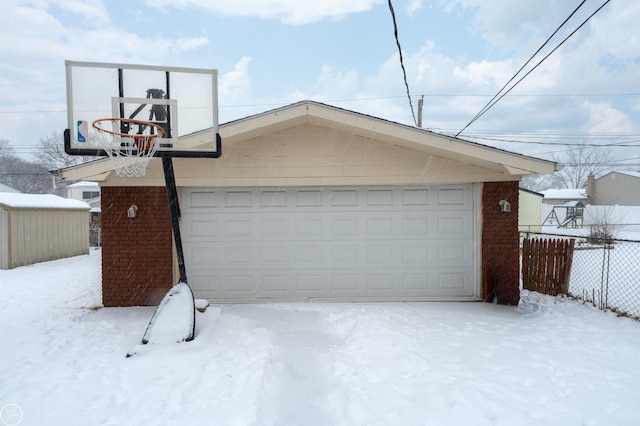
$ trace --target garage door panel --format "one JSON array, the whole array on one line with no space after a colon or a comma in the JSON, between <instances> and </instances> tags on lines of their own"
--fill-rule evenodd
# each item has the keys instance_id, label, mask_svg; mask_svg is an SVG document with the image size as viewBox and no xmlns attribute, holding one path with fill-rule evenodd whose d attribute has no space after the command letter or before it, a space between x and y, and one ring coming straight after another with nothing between
<instances>
[{"instance_id":1,"label":"garage door panel","mask_svg":"<svg viewBox=\"0 0 640 426\"><path fill-rule=\"evenodd\" d=\"M367 274L367 282L366 284L369 296L373 298L391 298L400 294L397 280L394 273L375 272Z\"/></svg>"},{"instance_id":2,"label":"garage door panel","mask_svg":"<svg viewBox=\"0 0 640 426\"><path fill-rule=\"evenodd\" d=\"M467 195L468 187L451 187L447 188L438 188L437 193L437 205L440 206L466 206L469 201L469 199Z\"/></svg>"},{"instance_id":3,"label":"garage door panel","mask_svg":"<svg viewBox=\"0 0 640 426\"><path fill-rule=\"evenodd\" d=\"M261 258L259 264L266 263L272 265L277 265L277 267L280 267L288 265L290 261L290 247L285 244L265 244L263 250L259 250Z\"/></svg>"},{"instance_id":4,"label":"garage door panel","mask_svg":"<svg viewBox=\"0 0 640 426\"><path fill-rule=\"evenodd\" d=\"M223 192L224 206L226 208L249 208L253 206L253 190L228 190Z\"/></svg>"},{"instance_id":5,"label":"garage door panel","mask_svg":"<svg viewBox=\"0 0 640 426\"><path fill-rule=\"evenodd\" d=\"M307 268L324 268L328 266L326 251L324 244L319 243L315 244L299 244L296 248L294 257L297 265Z\"/></svg>"},{"instance_id":6,"label":"garage door panel","mask_svg":"<svg viewBox=\"0 0 640 426\"><path fill-rule=\"evenodd\" d=\"M256 291L257 284L256 283L256 277L251 274L244 274L240 275L232 274L224 275L220 281L224 283L224 287L220 289L222 294L226 295L226 298L235 299L233 298L241 299L253 297Z\"/></svg>"},{"instance_id":7,"label":"garage door panel","mask_svg":"<svg viewBox=\"0 0 640 426\"><path fill-rule=\"evenodd\" d=\"M438 265L445 267L470 267L473 265L472 250L470 246L461 242L441 241L435 249L435 259Z\"/></svg>"},{"instance_id":8,"label":"garage door panel","mask_svg":"<svg viewBox=\"0 0 640 426\"><path fill-rule=\"evenodd\" d=\"M462 216L458 213L451 212L450 214L437 216L437 232L438 238L458 238L471 235L472 231L472 223L471 218Z\"/></svg>"},{"instance_id":9,"label":"garage door panel","mask_svg":"<svg viewBox=\"0 0 640 426\"><path fill-rule=\"evenodd\" d=\"M344 217L342 218L332 218L331 221L330 228L332 237L338 237L359 236L362 232L359 228L359 221L357 217Z\"/></svg>"},{"instance_id":10,"label":"garage door panel","mask_svg":"<svg viewBox=\"0 0 640 426\"><path fill-rule=\"evenodd\" d=\"M313 298L351 300L419 300L468 297L474 296L473 225L473 185L457 186L357 188L218 188L186 188L183 193L183 238L188 275L196 296L219 301L297 300Z\"/></svg>"},{"instance_id":11,"label":"garage door panel","mask_svg":"<svg viewBox=\"0 0 640 426\"><path fill-rule=\"evenodd\" d=\"M330 297L330 288L328 284L328 276L323 273L310 273L306 272L296 274L296 298L302 298L302 299L311 297L320 298L326 298Z\"/></svg>"},{"instance_id":12,"label":"garage door panel","mask_svg":"<svg viewBox=\"0 0 640 426\"><path fill-rule=\"evenodd\" d=\"M430 192L428 188L412 188L410 189L403 189L401 192L401 205L405 207L428 206L430 203Z\"/></svg>"},{"instance_id":13,"label":"garage door panel","mask_svg":"<svg viewBox=\"0 0 640 426\"><path fill-rule=\"evenodd\" d=\"M361 251L360 244L331 244L330 257L331 266L336 267L357 267L360 261L360 253Z\"/></svg>"},{"instance_id":14,"label":"garage door panel","mask_svg":"<svg viewBox=\"0 0 640 426\"><path fill-rule=\"evenodd\" d=\"M365 293L364 279L363 279L361 274L357 272L350 273L334 273L330 274L330 284L331 296L337 298L353 298L362 297L361 295Z\"/></svg>"},{"instance_id":15,"label":"garage door panel","mask_svg":"<svg viewBox=\"0 0 640 426\"><path fill-rule=\"evenodd\" d=\"M292 278L292 274L276 273L263 273L259 279L259 284L256 292L259 299L286 299L295 298L294 288L291 284L295 282Z\"/></svg>"},{"instance_id":16,"label":"garage door panel","mask_svg":"<svg viewBox=\"0 0 640 426\"><path fill-rule=\"evenodd\" d=\"M320 189L316 190L303 189L293 191L294 195L295 203L295 207L306 208L323 207L323 193Z\"/></svg>"},{"instance_id":17,"label":"garage door panel","mask_svg":"<svg viewBox=\"0 0 640 426\"><path fill-rule=\"evenodd\" d=\"M432 273L428 272L407 272L402 274L402 293L409 295L415 298L419 298L433 296L435 292L435 287Z\"/></svg>"},{"instance_id":18,"label":"garage door panel","mask_svg":"<svg viewBox=\"0 0 640 426\"><path fill-rule=\"evenodd\" d=\"M394 197L394 191L391 189L371 189L366 191L367 206L373 207L384 206L392 206L395 204Z\"/></svg>"},{"instance_id":19,"label":"garage door panel","mask_svg":"<svg viewBox=\"0 0 640 426\"><path fill-rule=\"evenodd\" d=\"M465 295L472 296L472 286L470 274L461 271L453 270L449 271L439 272L437 276L438 289L437 290L438 294L442 296L448 296Z\"/></svg>"},{"instance_id":20,"label":"garage door panel","mask_svg":"<svg viewBox=\"0 0 640 426\"><path fill-rule=\"evenodd\" d=\"M401 229L404 236L420 236L424 237L430 234L429 229L429 217L425 214L420 214L413 217L403 217Z\"/></svg>"},{"instance_id":21,"label":"garage door panel","mask_svg":"<svg viewBox=\"0 0 640 426\"><path fill-rule=\"evenodd\" d=\"M207 239L218 235L218 225L216 219L210 219L203 215L196 215L187 225L184 234L189 239Z\"/></svg>"},{"instance_id":22,"label":"garage door panel","mask_svg":"<svg viewBox=\"0 0 640 426\"><path fill-rule=\"evenodd\" d=\"M190 209L209 208L217 206L217 192L208 190L195 190L188 192L183 193L183 199L182 203L184 208Z\"/></svg>"},{"instance_id":23,"label":"garage door panel","mask_svg":"<svg viewBox=\"0 0 640 426\"><path fill-rule=\"evenodd\" d=\"M289 238L289 223L286 219L282 218L274 218L269 217L261 219L258 228L261 237L274 238L280 239Z\"/></svg>"}]
</instances>

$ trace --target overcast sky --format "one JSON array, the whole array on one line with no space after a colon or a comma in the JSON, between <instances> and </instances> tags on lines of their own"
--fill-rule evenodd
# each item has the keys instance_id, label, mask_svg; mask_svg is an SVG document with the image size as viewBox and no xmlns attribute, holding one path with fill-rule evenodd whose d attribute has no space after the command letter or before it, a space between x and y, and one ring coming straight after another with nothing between
<instances>
[{"instance_id":1,"label":"overcast sky","mask_svg":"<svg viewBox=\"0 0 640 426\"><path fill-rule=\"evenodd\" d=\"M33 154L40 139L66 127L64 60L134 63L219 69L219 111L221 123L306 99L314 100L413 126L414 122L403 80L390 10L386 0L324 0L315 2L296 0L185 0L113 1L89 0L4 0L0 18L0 139L8 139L19 154ZM540 158L562 160L569 143L605 144L628 142L633 146L612 149L612 161L640 165L640 132L640 0L613 0L492 109L462 133L461 137ZM423 127L454 135L474 117L579 4L579 0L393 0L413 108L417 114L418 99L424 94ZM535 64L607 0L588 0L536 59Z\"/></svg>"}]
</instances>

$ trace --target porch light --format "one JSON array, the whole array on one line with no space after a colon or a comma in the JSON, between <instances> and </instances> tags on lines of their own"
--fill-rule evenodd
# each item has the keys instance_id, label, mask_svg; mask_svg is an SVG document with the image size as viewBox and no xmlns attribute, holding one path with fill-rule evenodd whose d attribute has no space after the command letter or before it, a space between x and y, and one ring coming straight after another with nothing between
<instances>
[{"instance_id":1,"label":"porch light","mask_svg":"<svg viewBox=\"0 0 640 426\"><path fill-rule=\"evenodd\" d=\"M511 211L510 204L508 201L503 199L499 202L500 208L502 212L509 212Z\"/></svg>"},{"instance_id":2,"label":"porch light","mask_svg":"<svg viewBox=\"0 0 640 426\"><path fill-rule=\"evenodd\" d=\"M137 212L138 208L136 205L131 205L127 210L127 216L130 218L134 218L137 216Z\"/></svg>"}]
</instances>

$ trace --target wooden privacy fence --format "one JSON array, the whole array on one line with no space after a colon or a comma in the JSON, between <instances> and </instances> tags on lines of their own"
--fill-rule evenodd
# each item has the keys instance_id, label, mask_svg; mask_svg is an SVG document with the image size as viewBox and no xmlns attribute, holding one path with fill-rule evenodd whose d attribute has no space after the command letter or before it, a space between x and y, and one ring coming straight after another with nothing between
<instances>
[{"instance_id":1,"label":"wooden privacy fence","mask_svg":"<svg viewBox=\"0 0 640 426\"><path fill-rule=\"evenodd\" d=\"M575 239L552 239L524 238L522 250L522 276L524 289L555 296L560 293L567 294L569 284Z\"/></svg>"}]
</instances>

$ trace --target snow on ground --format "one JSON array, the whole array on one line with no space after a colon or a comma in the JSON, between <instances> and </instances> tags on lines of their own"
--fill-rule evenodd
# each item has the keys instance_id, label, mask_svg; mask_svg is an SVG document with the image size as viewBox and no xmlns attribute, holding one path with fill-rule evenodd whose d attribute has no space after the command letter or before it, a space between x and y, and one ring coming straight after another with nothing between
<instances>
[{"instance_id":1,"label":"snow on ground","mask_svg":"<svg viewBox=\"0 0 640 426\"><path fill-rule=\"evenodd\" d=\"M35 425L448 425L636 425L640 423L640 323L600 311L576 301L524 292L520 308L480 303L279 304L210 306L205 313L197 313L196 338L190 342L161 346L135 357L125 358L126 352L139 342L153 312L153 307L94 309L100 305L100 251L92 250L90 255L0 271L0 418L8 424Z\"/></svg>"}]
</instances>

